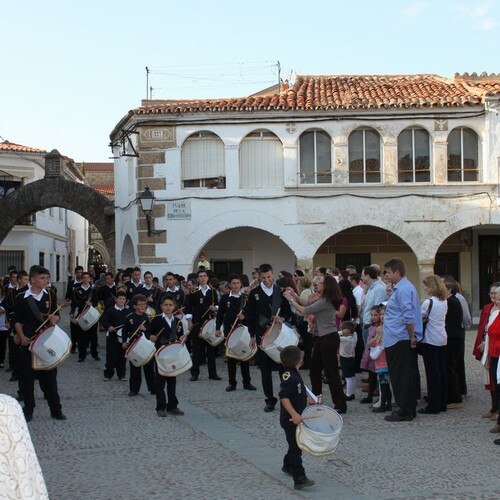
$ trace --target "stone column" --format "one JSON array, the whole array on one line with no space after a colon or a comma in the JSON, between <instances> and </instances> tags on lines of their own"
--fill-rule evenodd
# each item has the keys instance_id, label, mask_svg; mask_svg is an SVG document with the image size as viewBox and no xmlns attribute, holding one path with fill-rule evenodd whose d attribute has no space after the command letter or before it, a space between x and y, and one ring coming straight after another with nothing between
<instances>
[{"instance_id":1,"label":"stone column","mask_svg":"<svg viewBox=\"0 0 500 500\"><path fill-rule=\"evenodd\" d=\"M437 184L447 184L447 161L448 149L447 136L448 132L437 132L436 130L434 141L434 182ZM432 183L432 177L431 180Z\"/></svg>"},{"instance_id":2,"label":"stone column","mask_svg":"<svg viewBox=\"0 0 500 500\"><path fill-rule=\"evenodd\" d=\"M422 282L425 276L432 274L434 274L434 269L435 259L433 258L431 259L420 259L417 261L419 270L419 283L415 285L419 294L421 301L427 298L423 288L423 284Z\"/></svg>"},{"instance_id":3,"label":"stone column","mask_svg":"<svg viewBox=\"0 0 500 500\"><path fill-rule=\"evenodd\" d=\"M382 159L383 163L383 176L382 181L384 184L388 184L393 185L398 183L398 164L397 141L392 139L385 139L383 143Z\"/></svg>"},{"instance_id":4,"label":"stone column","mask_svg":"<svg viewBox=\"0 0 500 500\"><path fill-rule=\"evenodd\" d=\"M333 183L336 185L340 185L344 186L348 184L349 175L348 154L348 137L346 136L336 137L334 144L332 162L333 160Z\"/></svg>"},{"instance_id":5,"label":"stone column","mask_svg":"<svg viewBox=\"0 0 500 500\"><path fill-rule=\"evenodd\" d=\"M240 181L239 176L240 176L239 167L239 145L225 145L225 181L226 191L233 193L238 191L240 185Z\"/></svg>"},{"instance_id":6,"label":"stone column","mask_svg":"<svg viewBox=\"0 0 500 500\"><path fill-rule=\"evenodd\" d=\"M313 262L312 258L304 258L300 259L297 259L297 269L302 270L306 276L312 276L314 270L313 267Z\"/></svg>"}]
</instances>

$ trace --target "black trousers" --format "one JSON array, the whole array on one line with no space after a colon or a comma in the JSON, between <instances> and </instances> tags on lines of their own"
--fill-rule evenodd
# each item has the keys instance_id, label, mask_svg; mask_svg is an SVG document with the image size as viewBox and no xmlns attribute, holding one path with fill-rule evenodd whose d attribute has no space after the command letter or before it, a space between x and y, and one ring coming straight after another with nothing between
<instances>
[{"instance_id":1,"label":"black trousers","mask_svg":"<svg viewBox=\"0 0 500 500\"><path fill-rule=\"evenodd\" d=\"M250 384L251 380L250 374L249 361L238 361L233 358L227 358L227 363L229 379L229 385L233 385L236 386L237 384L236 378L237 364L240 363L241 369L241 373L244 386Z\"/></svg>"},{"instance_id":2,"label":"black trousers","mask_svg":"<svg viewBox=\"0 0 500 500\"><path fill-rule=\"evenodd\" d=\"M430 412L435 413L442 411L446 411L447 401L447 378L446 355L446 346L437 346L426 343L421 343L420 347L422 354L425 368L428 399L428 403L427 407Z\"/></svg>"},{"instance_id":3,"label":"black trousers","mask_svg":"<svg viewBox=\"0 0 500 500\"><path fill-rule=\"evenodd\" d=\"M7 341L10 334L9 330L0 330L0 363L4 364L7 350Z\"/></svg>"},{"instance_id":4,"label":"black trousers","mask_svg":"<svg viewBox=\"0 0 500 500\"><path fill-rule=\"evenodd\" d=\"M328 381L332 400L336 410L346 411L347 407L340 377L337 353L340 343L340 338L337 332L336 332L319 337L314 337L314 346L312 354L310 370L310 375L312 387L312 392L316 395L322 394L323 377L322 372L323 372Z\"/></svg>"},{"instance_id":5,"label":"black trousers","mask_svg":"<svg viewBox=\"0 0 500 500\"><path fill-rule=\"evenodd\" d=\"M281 376L284 372L284 369L282 365L277 363L268 356L263 350L259 349L257 353L257 360L260 366L262 387L265 395L265 402L269 405L276 405L278 400L274 395L272 373L274 371L278 371Z\"/></svg>"},{"instance_id":6,"label":"black trousers","mask_svg":"<svg viewBox=\"0 0 500 500\"><path fill-rule=\"evenodd\" d=\"M19 377L20 373L20 346L14 343L13 338L9 333L8 341L8 345L9 353L8 351L9 366L12 370L12 376Z\"/></svg>"},{"instance_id":7,"label":"black trousers","mask_svg":"<svg viewBox=\"0 0 500 500\"><path fill-rule=\"evenodd\" d=\"M175 409L178 405L178 400L176 396L176 377L166 377L159 374L156 369L155 381L156 395L156 411L165 410L169 411ZM167 389L167 394L165 397L165 384Z\"/></svg>"},{"instance_id":8,"label":"black trousers","mask_svg":"<svg viewBox=\"0 0 500 500\"><path fill-rule=\"evenodd\" d=\"M462 402L462 395L460 382L461 378L461 366L463 362L464 354L464 338L456 337L448 337L447 352L447 375L448 379L447 390L447 403L457 403Z\"/></svg>"},{"instance_id":9,"label":"black trousers","mask_svg":"<svg viewBox=\"0 0 500 500\"><path fill-rule=\"evenodd\" d=\"M106 361L104 373L105 377L109 378L113 377L116 369L117 378L124 378L126 373L126 366L125 349L123 349L121 344L116 337L116 333L112 332L106 338Z\"/></svg>"},{"instance_id":10,"label":"black trousers","mask_svg":"<svg viewBox=\"0 0 500 500\"><path fill-rule=\"evenodd\" d=\"M38 378L40 386L49 406L51 413L61 413L61 406L57 383L57 368L50 370L45 370L35 371L32 367L32 354L26 345L20 348L20 388L24 401L25 414L33 414L35 406L34 387L35 378Z\"/></svg>"},{"instance_id":11,"label":"black trousers","mask_svg":"<svg viewBox=\"0 0 500 500\"><path fill-rule=\"evenodd\" d=\"M308 331L308 322L301 319L299 321L297 328L299 334L302 342L302 349L304 353L303 364L303 369L309 369L312 351L314 344L314 340L312 335Z\"/></svg>"},{"instance_id":12,"label":"black trousers","mask_svg":"<svg viewBox=\"0 0 500 500\"><path fill-rule=\"evenodd\" d=\"M154 358L142 367L136 367L129 361L130 375L129 384L130 392L138 393L140 390L142 382L142 377L141 373L144 369L144 374L148 390L152 393L155 393L156 389L155 386L154 363Z\"/></svg>"},{"instance_id":13,"label":"black trousers","mask_svg":"<svg viewBox=\"0 0 500 500\"><path fill-rule=\"evenodd\" d=\"M499 358L497 357L490 357L490 366L489 370L490 378L493 382L494 380L497 404L498 406L498 399L500 395L500 384L496 383L497 379L496 375ZM497 419L497 424L500 425L500 413ZM494 402L492 405L493 406Z\"/></svg>"},{"instance_id":14,"label":"black trousers","mask_svg":"<svg viewBox=\"0 0 500 500\"><path fill-rule=\"evenodd\" d=\"M79 341L79 329L77 324L73 323L73 321L70 321L70 334L72 345L71 352L75 354Z\"/></svg>"},{"instance_id":15,"label":"black trousers","mask_svg":"<svg viewBox=\"0 0 500 500\"><path fill-rule=\"evenodd\" d=\"M291 422L283 422L282 420L281 425L285 432L286 438L288 445L288 450L283 459L283 466L292 471L294 482L305 475L305 471L302 462L302 450L298 447L296 439L296 426Z\"/></svg>"},{"instance_id":16,"label":"black trousers","mask_svg":"<svg viewBox=\"0 0 500 500\"><path fill-rule=\"evenodd\" d=\"M192 361L193 365L191 369L191 375L197 377L199 376L200 370L200 366L207 358L207 364L209 377L213 377L217 376L216 363L216 348L212 346L198 336L201 329L197 326L194 327L189 336L191 338L192 356Z\"/></svg>"},{"instance_id":17,"label":"black trousers","mask_svg":"<svg viewBox=\"0 0 500 500\"><path fill-rule=\"evenodd\" d=\"M411 348L410 340L403 340L385 349L391 383L393 388L394 398L396 403L400 408L399 414L402 416L416 416L416 394L415 365L417 362L417 352L415 348Z\"/></svg>"},{"instance_id":18,"label":"black trousers","mask_svg":"<svg viewBox=\"0 0 500 500\"><path fill-rule=\"evenodd\" d=\"M97 331L98 325L96 324L87 331L82 330L78 325L75 325L78 333L78 347L79 359L85 359L89 345L90 343L90 349L91 355L94 359L98 356L97 345Z\"/></svg>"}]
</instances>

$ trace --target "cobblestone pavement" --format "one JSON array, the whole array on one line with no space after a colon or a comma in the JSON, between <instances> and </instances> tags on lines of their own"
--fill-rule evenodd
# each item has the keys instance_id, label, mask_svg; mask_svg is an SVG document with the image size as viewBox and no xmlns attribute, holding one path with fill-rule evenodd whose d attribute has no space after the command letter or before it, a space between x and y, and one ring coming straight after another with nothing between
<instances>
[{"instance_id":1,"label":"cobblestone pavement","mask_svg":"<svg viewBox=\"0 0 500 500\"><path fill-rule=\"evenodd\" d=\"M307 475L317 483L307 490L295 491L291 479L281 472L281 461L286 448L284 434L279 425L278 411L265 413L258 368L251 367L253 382L259 389L254 392L243 390L240 383L236 392L226 393L227 371L222 356L217 359L219 373L224 381L208 380L206 367L202 367L199 382L189 382L189 372L178 377L177 394L185 416L158 418L155 411L155 398L148 393L144 384L138 397L128 398L128 382L103 381L105 338L99 334L101 362L88 357L84 363L78 363L75 354L59 368L58 378L63 410L69 420L61 422L51 419L40 390L36 390L37 408L29 426L51 499L158 499L162 498L231 499L333 498L338 499L377 498L409 498L496 499L500 490L500 480L496 472L500 448L492 443L496 435L488 432L495 423L480 417L489 407L489 395L483 388L481 366L470 355L474 332L467 334L467 369L469 392L464 409L450 411L440 415L420 415L411 423L390 423L358 402L362 395L359 389L355 400L349 403L339 446L334 454L326 458L303 456ZM17 385L8 381L9 374L2 371L0 375L0 391L14 396ZM301 371L308 383L307 372ZM61 326L68 325L64 317Z\"/></svg>"}]
</instances>

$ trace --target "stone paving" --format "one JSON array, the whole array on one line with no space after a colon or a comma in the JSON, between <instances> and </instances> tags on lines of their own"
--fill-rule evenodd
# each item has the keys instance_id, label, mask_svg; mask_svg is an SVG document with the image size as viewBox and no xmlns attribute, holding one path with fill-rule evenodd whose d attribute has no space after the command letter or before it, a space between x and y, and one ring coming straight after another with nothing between
<instances>
[{"instance_id":1,"label":"stone paving","mask_svg":"<svg viewBox=\"0 0 500 500\"><path fill-rule=\"evenodd\" d=\"M256 392L244 391L240 383L236 392L226 393L227 373L223 357L217 359L219 373L224 381L210 381L203 366L199 382L189 382L189 373L178 377L177 395L186 416L158 418L155 411L155 398L148 393L144 383L139 396L128 398L128 382L103 381L105 338L100 334L101 362L88 357L84 363L78 363L75 354L59 368L58 378L63 410L69 420L62 422L53 420L38 388L35 415L29 426L51 499L158 499L162 498L205 499L267 499L300 498L370 499L403 498L497 499L500 491L500 479L496 473L500 447L493 444L494 434L487 432L495 423L480 417L489 407L489 395L484 391L480 364L469 355L475 332L467 334L467 369L469 392L464 409L450 411L440 415L420 415L411 423L389 423L358 402L362 395L359 390L345 417L339 446L334 454L325 458L303 456L307 475L317 483L307 490L295 491L291 479L281 472L281 461L286 448L284 434L279 425L278 411L265 413L258 368L251 367L253 382L258 388ZM8 382L9 374L2 371L0 375L0 392L14 395L16 383ZM327 404L330 395L325 391Z\"/></svg>"}]
</instances>

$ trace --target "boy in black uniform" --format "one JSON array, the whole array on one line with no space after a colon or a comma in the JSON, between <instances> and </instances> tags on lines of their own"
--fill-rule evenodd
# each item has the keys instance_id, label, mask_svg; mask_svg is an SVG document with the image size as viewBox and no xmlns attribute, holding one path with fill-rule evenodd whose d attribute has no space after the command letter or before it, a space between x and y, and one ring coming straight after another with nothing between
<instances>
[{"instance_id":1,"label":"boy in black uniform","mask_svg":"<svg viewBox=\"0 0 500 500\"><path fill-rule=\"evenodd\" d=\"M161 306L162 314L154 318L151 323L150 330L150 340L155 342L155 347L158 349L165 345L179 340L184 343L186 336L183 331L181 322L173 314L177 307L175 301L171 298L167 296L162 299ZM184 412L178 408L178 400L176 396L176 377L168 377L160 375L156 368L155 377L156 399L156 409L158 417L165 417L169 414L174 415L184 415ZM165 383L167 387L167 399L165 396Z\"/></svg>"},{"instance_id":2,"label":"boy in black uniform","mask_svg":"<svg viewBox=\"0 0 500 500\"><path fill-rule=\"evenodd\" d=\"M70 311L71 313L75 310L76 306L76 297L74 291L76 287L80 286L83 272L84 270L82 266L76 266L75 269L75 275L74 279L70 280L68 283L65 296L66 303L70 303ZM79 338L78 337L78 331L76 323L72 321L70 323L70 332L72 344L71 353L74 354L77 348Z\"/></svg>"},{"instance_id":3,"label":"boy in black uniform","mask_svg":"<svg viewBox=\"0 0 500 500\"><path fill-rule=\"evenodd\" d=\"M131 303L134 311L126 317L125 323L122 331L123 341L122 348L126 350L132 341L136 331L136 335L146 335L146 338L149 338L149 332L150 322L148 317L145 313L147 306L146 297L140 294L133 296ZM129 389L130 388L129 396L135 396L139 393L142 381L141 371L141 367L136 367L131 362L129 363L130 373ZM154 367L154 358L142 367L144 371L147 387L151 394L155 394Z\"/></svg>"},{"instance_id":4,"label":"boy in black uniform","mask_svg":"<svg viewBox=\"0 0 500 500\"><path fill-rule=\"evenodd\" d=\"M216 322L216 335L221 336L221 326L223 325L226 336L230 334L231 329L237 318L239 322L243 322L246 317L242 314L247 298L245 295L241 293L241 288L242 284L239 275L233 274L229 276L230 293L222 296L219 305ZM236 380L236 369L238 361L236 359L228 357L227 362L229 380L229 384L226 389L227 392L236 390L237 381ZM248 361L240 361L243 384L244 389L249 390L257 390L251 383L250 370Z\"/></svg>"},{"instance_id":5,"label":"boy in black uniform","mask_svg":"<svg viewBox=\"0 0 500 500\"><path fill-rule=\"evenodd\" d=\"M210 319L217 311L218 298L216 290L208 285L208 274L203 270L199 270L197 276L199 285L198 289L188 295L186 303L186 317L191 334L192 358L193 364L190 381L197 381L199 376L200 366L206 355L208 367L209 379L216 380L221 380L216 371L216 348L211 346L204 340L199 338L199 334L204 322Z\"/></svg>"},{"instance_id":6,"label":"boy in black uniform","mask_svg":"<svg viewBox=\"0 0 500 500\"><path fill-rule=\"evenodd\" d=\"M116 285L114 281L114 275L110 272L105 273L105 280L104 284L97 289L98 299L104 311L105 305L108 300L115 297L116 293Z\"/></svg>"},{"instance_id":7,"label":"boy in black uniform","mask_svg":"<svg viewBox=\"0 0 500 500\"><path fill-rule=\"evenodd\" d=\"M141 294L145 296L147 301L147 306L155 309L159 309L160 296L161 292L158 288L154 286L153 281L153 274L149 271L144 272L144 282L133 290L132 295Z\"/></svg>"},{"instance_id":8,"label":"boy in black uniform","mask_svg":"<svg viewBox=\"0 0 500 500\"><path fill-rule=\"evenodd\" d=\"M249 296L244 314L247 318L249 332L252 338L251 346L260 345L261 339L266 330L272 323L276 315L275 323L282 323L288 320L291 315L291 309L288 301L283 298L281 290L274 282L273 268L268 264L262 264L259 268L260 285L249 292ZM257 356L260 366L263 390L266 397L265 401L266 405L264 409L265 412L270 412L274 410L277 400L273 393L272 370L278 370L280 374L283 373L283 367L271 359L264 351L259 349Z\"/></svg>"},{"instance_id":9,"label":"boy in black uniform","mask_svg":"<svg viewBox=\"0 0 500 500\"><path fill-rule=\"evenodd\" d=\"M29 350L30 341L36 334L39 327L47 320L47 325L52 326L58 323L60 318L57 309L57 302L54 292L47 288L50 278L50 274L48 270L40 266L32 266L29 273L30 287L23 293L17 293L14 316L14 324L16 335L15 341L20 345L20 386L25 404L23 410L27 422L31 421L35 406L34 387L35 373L32 367L32 354ZM50 409L51 417L58 420L67 420L62 411L57 384L57 368L49 370L41 370L37 372L37 377Z\"/></svg>"},{"instance_id":10,"label":"boy in black uniform","mask_svg":"<svg viewBox=\"0 0 500 500\"><path fill-rule=\"evenodd\" d=\"M91 306L96 307L98 302L97 294L95 287L91 283L91 277L88 272L84 272L81 277L82 281L79 285L75 286L74 291L75 302L76 307L72 311L75 318L82 313L86 306ZM87 354L87 349L90 342L90 348L91 354L94 360L98 361L100 360L97 349L97 336L98 322L89 329L85 331L77 324L75 324L78 335L78 354L79 352L78 362L83 362Z\"/></svg>"},{"instance_id":11,"label":"boy in black uniform","mask_svg":"<svg viewBox=\"0 0 500 500\"><path fill-rule=\"evenodd\" d=\"M314 481L307 478L302 462L302 450L297 446L296 435L296 428L302 421L301 414L308 403L308 399L304 383L299 373L299 369L302 364L302 353L298 347L294 346L287 346L281 351L280 356L283 367L287 370L281 376L282 381L279 394L280 402L280 425L284 430L289 448L283 459L282 471L294 478L294 488L300 490L306 487L314 485Z\"/></svg>"},{"instance_id":12,"label":"boy in black uniform","mask_svg":"<svg viewBox=\"0 0 500 500\"><path fill-rule=\"evenodd\" d=\"M117 377L122 381L125 380L126 368L126 360L124 356L125 352L122 347L123 340L122 335L118 336L118 331L123 328L126 318L130 312L126 305L126 295L123 290L122 292L117 292L115 299L115 306L106 310L102 318L102 325L106 332L106 363L104 373L104 380L109 381L113 376L116 370Z\"/></svg>"}]
</instances>

